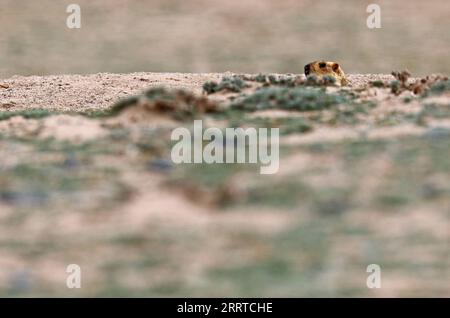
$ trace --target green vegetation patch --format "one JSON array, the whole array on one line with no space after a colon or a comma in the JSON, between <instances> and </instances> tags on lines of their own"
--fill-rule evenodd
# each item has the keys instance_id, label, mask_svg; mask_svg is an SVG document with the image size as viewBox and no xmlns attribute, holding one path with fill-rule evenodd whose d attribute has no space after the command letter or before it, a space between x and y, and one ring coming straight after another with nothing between
<instances>
[{"instance_id":1,"label":"green vegetation patch","mask_svg":"<svg viewBox=\"0 0 450 318\"><path fill-rule=\"evenodd\" d=\"M54 112L48 110L42 109L28 109L30 110L12 111L4 111L0 112L0 121L3 120L7 120L13 117L17 116L21 116L27 119L37 119L46 117L55 114Z\"/></svg>"},{"instance_id":2,"label":"green vegetation patch","mask_svg":"<svg viewBox=\"0 0 450 318\"><path fill-rule=\"evenodd\" d=\"M433 84L430 88L429 93L432 95L439 95L448 92L450 92L450 80L446 79L448 80L439 81Z\"/></svg>"},{"instance_id":3,"label":"green vegetation patch","mask_svg":"<svg viewBox=\"0 0 450 318\"><path fill-rule=\"evenodd\" d=\"M204 92L208 94L212 94L221 91L237 92L241 92L245 88L251 86L243 79L239 76L231 76L229 77L223 77L221 82L211 81L204 83L203 88Z\"/></svg>"},{"instance_id":4,"label":"green vegetation patch","mask_svg":"<svg viewBox=\"0 0 450 318\"><path fill-rule=\"evenodd\" d=\"M248 118L243 115L237 118L233 118L229 123L229 127L244 127L265 128L271 129L272 128L279 128L280 135L286 135L298 133L304 133L309 132L313 130L313 125L311 121L305 118L301 117L282 117L274 118L264 117Z\"/></svg>"},{"instance_id":5,"label":"green vegetation patch","mask_svg":"<svg viewBox=\"0 0 450 318\"><path fill-rule=\"evenodd\" d=\"M276 85L292 87L303 83L300 76L290 75L267 74L257 74L259 75L248 77L246 77L247 80L252 81L259 83L261 83L267 86L270 85Z\"/></svg>"},{"instance_id":6,"label":"green vegetation patch","mask_svg":"<svg viewBox=\"0 0 450 318\"><path fill-rule=\"evenodd\" d=\"M311 189L299 180L290 179L286 180L272 180L271 182L267 183L262 180L258 179L258 182L250 187L247 192L245 199L242 203L246 205L254 205L264 207L270 206L280 208L295 208L299 201L305 200L312 194Z\"/></svg>"},{"instance_id":7,"label":"green vegetation patch","mask_svg":"<svg viewBox=\"0 0 450 318\"><path fill-rule=\"evenodd\" d=\"M120 201L128 196L129 189L118 180L116 171L106 168L94 167L85 162L78 160L77 156L68 155L59 162L42 162L38 165L25 163L6 169L1 169L0 186L0 201L9 205L19 207L58 206L62 204L66 207L91 208L111 205L115 202ZM95 203L91 200L95 198Z\"/></svg>"},{"instance_id":8,"label":"green vegetation patch","mask_svg":"<svg viewBox=\"0 0 450 318\"><path fill-rule=\"evenodd\" d=\"M238 109L249 111L272 109L277 109L297 111L305 111L322 110L343 103L349 102L349 98L343 94L327 93L324 88L315 88L297 87L293 88L281 87L266 87L258 90L254 93L248 96L246 96L232 103L231 107Z\"/></svg>"}]
</instances>

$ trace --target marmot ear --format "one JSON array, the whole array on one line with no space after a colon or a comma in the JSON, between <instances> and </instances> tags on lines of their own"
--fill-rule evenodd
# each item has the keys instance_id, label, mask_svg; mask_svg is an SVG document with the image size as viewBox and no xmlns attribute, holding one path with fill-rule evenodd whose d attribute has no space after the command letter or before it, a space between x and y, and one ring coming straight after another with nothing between
<instances>
[{"instance_id":1,"label":"marmot ear","mask_svg":"<svg viewBox=\"0 0 450 318\"><path fill-rule=\"evenodd\" d=\"M304 66L304 70L305 76L308 76L310 73L311 68L310 64L308 64Z\"/></svg>"},{"instance_id":2,"label":"marmot ear","mask_svg":"<svg viewBox=\"0 0 450 318\"><path fill-rule=\"evenodd\" d=\"M338 63L334 63L332 66L333 71L337 72L339 70L340 66Z\"/></svg>"}]
</instances>

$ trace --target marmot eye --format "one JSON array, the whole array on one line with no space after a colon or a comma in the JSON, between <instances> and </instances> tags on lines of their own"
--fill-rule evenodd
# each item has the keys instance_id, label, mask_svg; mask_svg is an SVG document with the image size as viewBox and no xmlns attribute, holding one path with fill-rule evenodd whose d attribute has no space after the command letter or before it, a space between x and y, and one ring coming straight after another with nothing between
<instances>
[{"instance_id":1,"label":"marmot eye","mask_svg":"<svg viewBox=\"0 0 450 318\"><path fill-rule=\"evenodd\" d=\"M326 67L326 63L325 62L321 62L320 64L319 62L319 67L321 68L325 68Z\"/></svg>"}]
</instances>

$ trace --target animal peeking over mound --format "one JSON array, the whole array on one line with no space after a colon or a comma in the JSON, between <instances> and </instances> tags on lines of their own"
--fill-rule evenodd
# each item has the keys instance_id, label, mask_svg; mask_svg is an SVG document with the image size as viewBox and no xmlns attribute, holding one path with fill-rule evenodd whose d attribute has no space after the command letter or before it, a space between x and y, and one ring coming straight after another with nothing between
<instances>
[{"instance_id":1,"label":"animal peeking over mound","mask_svg":"<svg viewBox=\"0 0 450 318\"><path fill-rule=\"evenodd\" d=\"M311 76L315 76L320 80L327 78L333 78L336 86L344 86L348 85L348 80L347 80L344 72L339 64L335 62L325 61L316 61L305 65L304 69L305 75L307 78Z\"/></svg>"}]
</instances>

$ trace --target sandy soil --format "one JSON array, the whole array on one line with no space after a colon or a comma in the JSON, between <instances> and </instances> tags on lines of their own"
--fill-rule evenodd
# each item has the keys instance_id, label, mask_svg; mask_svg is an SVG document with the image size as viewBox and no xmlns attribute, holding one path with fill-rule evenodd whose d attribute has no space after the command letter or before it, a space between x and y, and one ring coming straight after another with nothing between
<instances>
[{"instance_id":1,"label":"sandy soil","mask_svg":"<svg viewBox=\"0 0 450 318\"><path fill-rule=\"evenodd\" d=\"M201 94L203 83L209 80L217 80L232 73L187 74L181 73L143 73L117 74L102 73L90 75L76 75L32 76L28 77L16 76L0 81L9 88L0 88L0 110L8 110L13 111L34 108L41 108L51 110L69 112L78 112L105 109L109 107L120 98L136 94L149 87L162 86L173 88L181 88ZM391 79L391 75L365 75L355 74L349 76L350 84L356 87L362 87L370 81L384 79Z\"/></svg>"}]
</instances>

